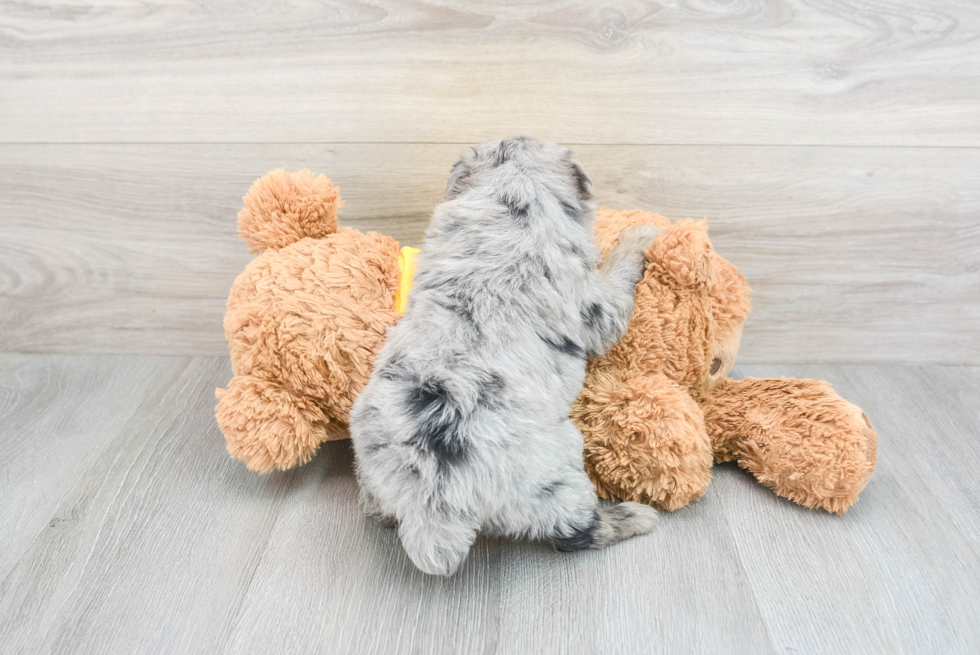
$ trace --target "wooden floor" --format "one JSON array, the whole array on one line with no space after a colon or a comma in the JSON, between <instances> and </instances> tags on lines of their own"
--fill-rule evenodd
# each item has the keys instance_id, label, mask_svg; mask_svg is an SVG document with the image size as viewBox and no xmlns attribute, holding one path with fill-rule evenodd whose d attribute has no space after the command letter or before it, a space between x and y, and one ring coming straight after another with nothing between
<instances>
[{"instance_id":1,"label":"wooden floor","mask_svg":"<svg viewBox=\"0 0 980 655\"><path fill-rule=\"evenodd\" d=\"M21 0L0 3L0 653L216 653L980 653L980 131L980 4L975 0L338 0L150 2ZM213 391L231 376L221 321L230 284L251 258L235 231L235 215L251 182L272 168L311 168L334 179L345 197L340 223L418 244L456 156L471 143L523 133L570 145L594 180L599 204L658 211L672 219L707 217L714 246L746 274L755 292L736 373L825 377L872 418L880 437L878 471L856 506L843 518L810 512L777 498L733 466L721 466L703 502L664 518L658 532L607 551L558 556L543 545L480 540L459 576L428 580L412 568L394 537L357 514L349 445L330 443L311 464L293 473L256 477L228 457L213 417Z\"/></svg>"},{"instance_id":2,"label":"wooden floor","mask_svg":"<svg viewBox=\"0 0 980 655\"><path fill-rule=\"evenodd\" d=\"M703 502L666 516L656 532L599 552L560 554L541 544L480 539L459 574L447 580L422 576L405 556L394 533L359 515L348 441L327 444L311 464L294 472L258 477L228 457L213 418L213 389L231 375L227 358L9 355L0 357L0 531L0 651L7 653L228 653L321 652L362 653L976 653L980 647L980 452L980 369L968 367L819 366L742 366L736 375L824 377L867 411L882 439L878 469L857 504L843 517L808 511L776 497L734 466L719 466Z\"/></svg>"}]
</instances>

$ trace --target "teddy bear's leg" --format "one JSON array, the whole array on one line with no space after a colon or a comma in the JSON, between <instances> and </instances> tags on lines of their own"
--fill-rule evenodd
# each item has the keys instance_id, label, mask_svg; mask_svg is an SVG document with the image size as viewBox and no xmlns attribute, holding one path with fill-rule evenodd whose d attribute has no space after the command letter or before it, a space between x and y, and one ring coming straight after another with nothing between
<instances>
[{"instance_id":1,"label":"teddy bear's leg","mask_svg":"<svg viewBox=\"0 0 980 655\"><path fill-rule=\"evenodd\" d=\"M702 407L717 461L737 460L738 464L753 473L758 480L778 494L810 508L821 508L840 515L855 502L874 470L877 450L877 436L868 419L859 408L840 397L827 382L807 379L761 379L747 378L739 381L723 379L702 398Z\"/></svg>"},{"instance_id":2,"label":"teddy bear's leg","mask_svg":"<svg viewBox=\"0 0 980 655\"><path fill-rule=\"evenodd\" d=\"M701 410L689 393L663 374L620 378L618 373L596 370L590 372L584 390L573 407L572 417L583 433L585 444L585 467L600 497L637 501L670 511L678 509L701 497L710 481L712 453Z\"/></svg>"},{"instance_id":3,"label":"teddy bear's leg","mask_svg":"<svg viewBox=\"0 0 980 655\"><path fill-rule=\"evenodd\" d=\"M329 436L334 427L319 406L310 399L296 395L273 382L252 376L234 376L227 390L216 389L218 401L215 412L220 427L225 436L229 453L255 471L266 472L276 469L286 469L306 463Z\"/></svg>"}]
</instances>

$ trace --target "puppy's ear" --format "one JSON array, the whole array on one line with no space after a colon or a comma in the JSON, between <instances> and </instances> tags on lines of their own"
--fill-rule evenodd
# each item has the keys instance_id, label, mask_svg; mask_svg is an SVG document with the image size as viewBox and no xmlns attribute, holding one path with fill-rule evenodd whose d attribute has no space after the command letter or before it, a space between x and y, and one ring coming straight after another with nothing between
<instances>
[{"instance_id":1,"label":"puppy's ear","mask_svg":"<svg viewBox=\"0 0 980 655\"><path fill-rule=\"evenodd\" d=\"M448 181L444 199L448 201L460 195L464 190L470 186L470 179L472 171L466 160L466 156L462 156L453 166L450 177Z\"/></svg>"},{"instance_id":2,"label":"puppy's ear","mask_svg":"<svg viewBox=\"0 0 980 655\"><path fill-rule=\"evenodd\" d=\"M500 141L496 148L492 152L490 156L492 163L491 165L495 168L500 166L507 162L513 155L515 149L512 141L505 139Z\"/></svg>"},{"instance_id":3,"label":"puppy's ear","mask_svg":"<svg viewBox=\"0 0 980 655\"><path fill-rule=\"evenodd\" d=\"M502 165L513 158L518 157L523 153L529 151L529 138L524 136L502 139L490 155L491 164L494 168Z\"/></svg>"},{"instance_id":4,"label":"puppy's ear","mask_svg":"<svg viewBox=\"0 0 980 655\"><path fill-rule=\"evenodd\" d=\"M591 180L582 167L577 161L571 160L572 172L572 177L576 185L579 199L584 201L591 200L593 196L593 185Z\"/></svg>"}]
</instances>

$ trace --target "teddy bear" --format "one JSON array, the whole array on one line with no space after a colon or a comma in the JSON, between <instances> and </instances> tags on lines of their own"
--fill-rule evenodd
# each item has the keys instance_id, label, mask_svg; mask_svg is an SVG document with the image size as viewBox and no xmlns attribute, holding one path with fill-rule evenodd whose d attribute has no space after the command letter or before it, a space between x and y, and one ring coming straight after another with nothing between
<instances>
[{"instance_id":1,"label":"teddy bear","mask_svg":"<svg viewBox=\"0 0 980 655\"><path fill-rule=\"evenodd\" d=\"M634 313L624 338L603 355L589 361L585 386L571 413L585 436L585 466L600 496L647 503L666 510L676 510L701 497L709 482L712 463L734 460L773 491L804 506L840 514L853 504L875 469L877 435L862 410L838 396L827 382L807 379L732 379L727 377L735 361L745 321L750 310L749 287L741 273L713 249L704 223L688 219L672 223L660 215L643 211L615 211L603 208L597 213L596 242L604 256L624 229L641 224L655 225L662 230L649 252L644 277L638 285Z\"/></svg>"},{"instance_id":2,"label":"teddy bear","mask_svg":"<svg viewBox=\"0 0 980 655\"><path fill-rule=\"evenodd\" d=\"M235 280L229 295L224 323L234 376L226 389L217 389L216 419L226 439L228 452L257 472L288 469L308 462L324 441L348 438L346 427L351 405L369 378L376 353L380 350L386 330L400 318L394 303L400 280L398 242L387 236L338 226L337 212L343 205L338 189L324 176L302 170L293 174L277 169L256 181L244 198L244 207L238 215L238 231L252 253L260 253Z\"/></svg>"},{"instance_id":3,"label":"teddy bear","mask_svg":"<svg viewBox=\"0 0 980 655\"><path fill-rule=\"evenodd\" d=\"M750 308L744 276L712 249L704 223L671 222L651 212L598 211L595 240L605 255L625 228L645 222L663 230L649 251L645 274L637 288L636 310L623 341L589 363L585 387L572 412L585 438L585 466L601 497L636 500L673 511L704 495L713 462L734 459L777 493L807 506L842 512L855 500L874 466L875 435L861 411L836 395L827 383L809 380L731 380L726 377L735 359L743 324ZM409 293L416 251L378 233L338 227L339 192L328 179L305 170L292 174L277 169L254 183L238 216L238 230L251 252L260 253L237 278L230 292L224 324L234 375L226 389L217 389L216 417L231 455L259 473L306 464L324 441L346 438L350 406L367 381L387 329L400 318Z\"/></svg>"}]
</instances>

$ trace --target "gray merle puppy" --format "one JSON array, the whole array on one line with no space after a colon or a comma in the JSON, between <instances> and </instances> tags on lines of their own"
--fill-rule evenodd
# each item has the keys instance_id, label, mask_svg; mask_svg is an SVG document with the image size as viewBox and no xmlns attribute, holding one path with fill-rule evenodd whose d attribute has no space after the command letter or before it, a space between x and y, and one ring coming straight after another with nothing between
<instances>
[{"instance_id":1,"label":"gray merle puppy","mask_svg":"<svg viewBox=\"0 0 980 655\"><path fill-rule=\"evenodd\" d=\"M465 558L477 532L549 540L559 551L602 547L654 529L658 518L654 508L631 502L601 507L583 467L583 436L569 418L570 405L583 388L587 357L599 354L623 336L633 309L635 288L656 229L645 226L628 230L601 266L593 235L592 183L567 149L525 137L487 142L464 155L453 167L444 202L436 209L424 242L406 314L388 333L371 378L351 409L350 422L363 510L384 523L395 524L406 552L418 568L429 574L451 575Z\"/></svg>"}]
</instances>

